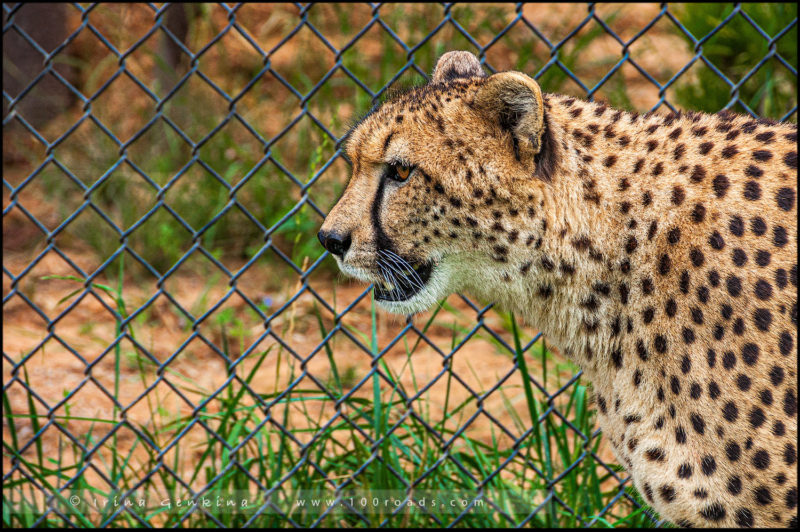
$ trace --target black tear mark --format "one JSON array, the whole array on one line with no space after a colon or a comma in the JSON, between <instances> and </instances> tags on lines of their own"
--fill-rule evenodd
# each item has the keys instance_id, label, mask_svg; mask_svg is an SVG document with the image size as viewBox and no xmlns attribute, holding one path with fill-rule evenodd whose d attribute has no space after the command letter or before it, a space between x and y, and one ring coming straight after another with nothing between
<instances>
[{"instance_id":1,"label":"black tear mark","mask_svg":"<svg viewBox=\"0 0 800 532\"><path fill-rule=\"evenodd\" d=\"M380 209L385 189L386 180L385 176L381 176L371 210L371 214L373 225L375 231L376 247L379 251L381 249L395 251L394 245L390 238L386 234L383 229L380 222Z\"/></svg>"}]
</instances>

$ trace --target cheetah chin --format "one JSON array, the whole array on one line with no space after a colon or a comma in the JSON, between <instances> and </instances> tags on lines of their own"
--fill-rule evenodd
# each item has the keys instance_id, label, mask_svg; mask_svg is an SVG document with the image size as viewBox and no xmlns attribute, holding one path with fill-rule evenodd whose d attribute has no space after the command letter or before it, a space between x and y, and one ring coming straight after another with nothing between
<instances>
[{"instance_id":1,"label":"cheetah chin","mask_svg":"<svg viewBox=\"0 0 800 532\"><path fill-rule=\"evenodd\" d=\"M379 307L391 313L406 315L415 314L428 310L457 289L452 286L452 262L442 258L437 258L416 262L405 260L404 268L395 268L390 274L369 272L351 266L340 260L338 262L343 273L374 285L374 298Z\"/></svg>"}]
</instances>

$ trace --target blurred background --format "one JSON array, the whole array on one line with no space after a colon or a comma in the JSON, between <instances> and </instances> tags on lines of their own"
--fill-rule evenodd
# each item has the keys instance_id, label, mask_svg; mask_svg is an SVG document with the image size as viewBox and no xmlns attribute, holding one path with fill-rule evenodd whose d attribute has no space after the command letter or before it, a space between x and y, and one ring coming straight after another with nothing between
<instances>
[{"instance_id":1,"label":"blurred background","mask_svg":"<svg viewBox=\"0 0 800 532\"><path fill-rule=\"evenodd\" d=\"M648 526L660 523L639 497L596 430L594 408L579 370L547 347L546 338L487 305L454 294L435 310L408 320L375 311L369 288L344 279L316 239L317 230L350 176L337 142L355 120L394 89L423 84L442 52L469 49L492 72L513 69L535 76L543 90L605 101L624 110L729 110L794 123L797 119L797 4L11 4L3 4L3 490L5 526L175 526L220 525L431 526ZM485 501L484 511L355 511L340 513L292 506L299 493L341 494L353 489L409 496L416 490L445 490ZM250 505L238 511L158 506L156 499L249 494ZM157 494L143 509L99 504L133 491Z\"/></svg>"}]
</instances>

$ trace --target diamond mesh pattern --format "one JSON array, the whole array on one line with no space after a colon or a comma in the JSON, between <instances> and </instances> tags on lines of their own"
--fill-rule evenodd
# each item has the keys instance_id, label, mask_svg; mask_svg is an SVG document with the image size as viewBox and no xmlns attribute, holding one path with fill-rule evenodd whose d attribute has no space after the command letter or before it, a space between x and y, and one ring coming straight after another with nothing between
<instances>
[{"instance_id":1,"label":"diamond mesh pattern","mask_svg":"<svg viewBox=\"0 0 800 532\"><path fill-rule=\"evenodd\" d=\"M121 485L100 463L100 452L127 434L139 440L154 468L136 472L135 490L157 477L194 495L212 492L217 481L236 468L247 476L254 488L268 495L286 487L301 470L317 475L330 490L348 489L373 462L381 462L409 494L446 462L472 481L475 496L514 459L527 466L546 485L546 492L527 518L509 521L518 527L530 523L538 513L553 510L574 516L580 525L599 525L606 512L621 501L641 507L629 489L630 478L595 452L599 431L585 434L560 411L560 398L575 389L580 371L554 390L531 376L532 391L548 406L522 434L501 421L486 403L520 369L517 349L488 317L495 311L458 295L458 302L475 314L472 325L452 348L443 348L410 319L394 328L393 339L377 350L343 323L358 305L368 300L370 287L344 306L332 303L309 279L329 261L327 252L302 263L279 245L280 235L305 211L320 223L330 205L314 199L314 192L343 165L337 130L316 108L322 93L335 83L351 83L372 103L410 76L429 76L416 57L445 28L470 47L489 71L496 71L490 58L504 37L519 31L550 52L531 72L542 83L555 74L571 79L582 96L592 100L623 69L633 69L658 91L650 109L676 108L668 96L680 78L699 66L712 70L730 91L726 107L758 115L740 95L744 86L765 64L786 70L796 80L796 67L781 56L776 45L798 22L790 19L779 33L770 35L738 4L708 35L694 35L665 3L650 21L626 38L617 33L595 4L562 6L565 11L586 13L560 37L549 36L521 4L488 41L472 36L455 14L456 5L444 3L423 40L406 42L393 27L392 14L398 6L374 4L357 7L370 13L366 24L341 35L326 35L309 16L319 6L296 4L269 37L254 34L244 5L219 4L226 22L219 26L200 16L193 24L204 25L208 40L195 49L167 23L169 5L136 5L150 21L141 34L124 25L113 36L94 21L103 4L68 6L79 21L55 48L47 49L17 23L25 4L3 4L3 39L12 36L34 50L38 70L25 85L12 92L3 82L4 134L25 139L32 147L27 159L31 169L13 178L6 175L6 166L13 163L4 143L4 229L13 222L26 224L45 244L21 270L4 262L4 314L24 308L41 334L19 354L3 342L4 393L20 388L44 415L36 431L17 444L22 457L55 431L78 448L86 459L78 470L64 471L58 486L43 486L13 452L4 429L5 468L3 486L23 477L50 503L64 499L78 478L92 478L104 490ZM769 51L739 79L731 79L703 53L718 30L737 18L744 19ZM464 345L479 335L491 339L512 361L505 376L489 389L479 391L452 369L452 362ZM689 60L666 80L649 72L632 51L658 23L678 29L693 46ZM414 395L399 389L381 360L402 341L421 342L441 357L441 370ZM411 482L380 452L410 418L425 426L442 453L435 463L425 465ZM596 461L615 486L600 515L582 515L559 496L557 485L587 459ZM430 426L414 407L426 391L448 379L462 386L476 408L455 432L443 433ZM44 398L26 375L26 363L51 344L70 352L81 377L57 402ZM568 427L581 442L576 459L558 472L544 471L523 454L523 446L549 418ZM300 368L277 397L260 394L238 369L268 341L280 345ZM263 430L286 436L299 460L270 485L264 485L237 454ZM513 440L512 451L496 469L479 474L453 450L465 430L478 419ZM214 478L200 488L180 475L169 458L178 451L182 437L197 430L227 457ZM341 396L311 366L336 337L371 359L371 368ZM317 457L316 446L329 427L344 425L359 434L370 455L347 476L333 477ZM621 54L596 81L583 80L568 67L569 46L591 28L617 43ZM153 395L170 392L192 419L170 439L157 438L126 418ZM286 427L278 409L287 395L309 385L334 405L333 414L310 434L298 434ZM343 60L369 32L378 33L384 46L400 50L406 64L382 74L377 86L361 79ZM190 347L202 344L228 369L223 384L199 402L182 387L178 377ZM309 296L334 323L308 355L278 326L301 297ZM246 427L247 435L231 443L218 434L219 426L202 414L234 388L259 408L261 421ZM347 404L372 384L393 390L404 414L390 421L380 437L365 428ZM89 389L97 392L119 420L91 442L60 418L66 405L75 403ZM62 260L81 285L66 303L43 309L26 288L47 260ZM171 283L191 261L201 261L214 268L223 295L206 308L195 308L173 294ZM310 121L319 141L334 146L305 178L278 154L283 140L303 121ZM155 370L138 395L122 398L101 369L123 345ZM80 85L61 68L64 51L89 34L110 65L108 78ZM263 326L254 342L235 353L208 326L227 306L239 303ZM60 331L61 320L84 307L118 323L100 350L87 348ZM152 317L163 306L180 316L189 331L166 352L160 352L134 335L135 323ZM57 131L25 116L24 101L43 86L46 79L75 103L59 112L69 125ZM240 281L267 260L298 288L287 300L268 306ZM254 213L243 192L255 187L266 169L278 175L285 186L278 193L292 196L291 208L269 219ZM121 260L139 271L149 292L144 303L124 307L101 282L110 267ZM243 264L232 262L208 246L219 221L232 216L247 235L259 235ZM253 165L228 174L207 157L226 130L245 137L258 155ZM136 183L149 206L123 220L100 199L121 172ZM185 67L173 69L169 83L156 83L156 74L133 66L131 59L156 38L167 44L160 54L176 53ZM139 250L135 235L168 223L181 250L178 258L159 261ZM61 185L70 189L46 219L28 206L27 192L48 172L57 174ZM174 196L188 193L197 178L211 183L220 199L201 221L175 206ZM290 62L279 58L299 53L292 40L301 34L328 70L298 85ZM137 153L137 143L151 135L159 135L183 156L181 167L156 172L147 153ZM78 131L89 131L106 170L87 176L67 147ZM216 54L233 38L249 69L245 79L230 83L212 74L214 62L237 59ZM190 86L203 91L217 113L207 124L187 121L180 92ZM265 90L280 93L292 113L267 125L249 102ZM147 111L139 124L123 126L133 112L108 99L124 84L139 92ZM104 239L105 253L97 264L81 260L69 242L88 240L87 227ZM53 504L31 524L58 522L80 525L82 520ZM279 506L268 500L241 524L248 525L271 511L297 525ZM153 525L125 507L104 514L102 524L116 523L122 513L141 525ZM452 525L466 518L466 509L447 523L432 515L431 524ZM538 333L520 351L526 355L543 340ZM222 527L221 521L201 507L193 512ZM376 522L354 510L364 524L387 525L390 517ZM796 114L797 104L781 111L783 121ZM503 516L507 510L487 496L487 503ZM300 229L312 240L319 223ZM645 508L655 526L662 523Z\"/></svg>"}]
</instances>

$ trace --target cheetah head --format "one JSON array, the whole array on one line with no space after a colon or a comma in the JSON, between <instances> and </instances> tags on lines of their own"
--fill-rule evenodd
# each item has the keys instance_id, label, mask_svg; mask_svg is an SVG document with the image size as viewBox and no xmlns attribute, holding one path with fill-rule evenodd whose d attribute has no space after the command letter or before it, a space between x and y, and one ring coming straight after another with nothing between
<instances>
[{"instance_id":1,"label":"cheetah head","mask_svg":"<svg viewBox=\"0 0 800 532\"><path fill-rule=\"evenodd\" d=\"M503 207L508 213L510 197L523 193L529 198L548 182L549 159L543 156L545 121L541 89L533 79L519 72L504 72L486 76L477 58L468 52L450 52L440 57L429 84L406 91L377 106L347 134L344 150L354 169L347 188L325 220L318 235L323 246L332 253L344 273L375 285L375 299L389 311L407 314L425 310L451 293L491 285L502 273L502 255L508 252L509 242L492 235L491 224L497 224L496 209Z\"/></svg>"}]
</instances>

